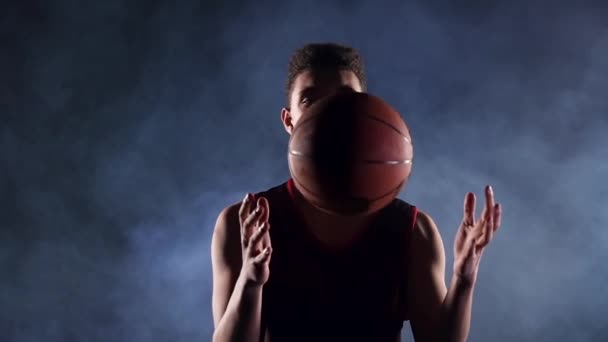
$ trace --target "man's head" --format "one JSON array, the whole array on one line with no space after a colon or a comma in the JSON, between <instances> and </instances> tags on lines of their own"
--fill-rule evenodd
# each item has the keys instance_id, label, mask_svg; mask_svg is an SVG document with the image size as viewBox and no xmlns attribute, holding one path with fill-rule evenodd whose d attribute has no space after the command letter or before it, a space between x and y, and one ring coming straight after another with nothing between
<instances>
[{"instance_id":1,"label":"man's head","mask_svg":"<svg viewBox=\"0 0 608 342\"><path fill-rule=\"evenodd\" d=\"M313 43L306 45L294 52L289 61L287 87L287 106L281 111L281 118L287 132L291 134L293 128L302 114L306 111L309 106L321 98L345 91L354 91L361 92L366 90L366 80L363 62L357 50L351 47L330 43Z\"/></svg>"}]
</instances>

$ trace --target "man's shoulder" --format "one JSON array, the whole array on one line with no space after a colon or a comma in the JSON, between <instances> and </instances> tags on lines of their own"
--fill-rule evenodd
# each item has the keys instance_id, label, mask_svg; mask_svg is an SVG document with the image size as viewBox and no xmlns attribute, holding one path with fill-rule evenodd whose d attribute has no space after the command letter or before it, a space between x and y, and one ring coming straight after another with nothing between
<instances>
[{"instance_id":1,"label":"man's shoulder","mask_svg":"<svg viewBox=\"0 0 608 342\"><path fill-rule=\"evenodd\" d=\"M420 241L424 241L435 242L441 239L439 231L436 224L431 216L427 213L421 210L417 210L416 220L414 224L413 231L413 235Z\"/></svg>"},{"instance_id":2,"label":"man's shoulder","mask_svg":"<svg viewBox=\"0 0 608 342\"><path fill-rule=\"evenodd\" d=\"M229 205L222 209L217 218L214 229L214 238L225 243L229 241L233 240L236 235L240 235L240 230L239 211L241 206L241 202L237 202Z\"/></svg>"}]
</instances>

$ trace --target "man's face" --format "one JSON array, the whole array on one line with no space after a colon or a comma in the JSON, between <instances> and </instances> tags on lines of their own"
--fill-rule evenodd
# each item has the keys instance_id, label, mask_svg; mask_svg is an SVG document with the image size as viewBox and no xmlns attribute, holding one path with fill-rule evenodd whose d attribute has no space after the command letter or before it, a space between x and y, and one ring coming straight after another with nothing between
<instances>
[{"instance_id":1,"label":"man's face","mask_svg":"<svg viewBox=\"0 0 608 342\"><path fill-rule=\"evenodd\" d=\"M299 74L294 81L292 91L290 95L290 101L289 108L284 108L281 113L281 118L286 130L290 135L301 115L316 101L322 98L342 92L352 91L363 92L362 85L355 73L349 70L319 70L315 71L305 71Z\"/></svg>"}]
</instances>

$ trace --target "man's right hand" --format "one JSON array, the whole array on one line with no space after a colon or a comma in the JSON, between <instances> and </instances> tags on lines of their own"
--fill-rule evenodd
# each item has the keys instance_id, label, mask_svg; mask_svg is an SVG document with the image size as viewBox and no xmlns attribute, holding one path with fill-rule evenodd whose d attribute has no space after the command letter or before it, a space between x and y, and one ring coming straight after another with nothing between
<instances>
[{"instance_id":1,"label":"man's right hand","mask_svg":"<svg viewBox=\"0 0 608 342\"><path fill-rule=\"evenodd\" d=\"M266 283L269 277L269 264L272 252L271 243L269 233L269 205L266 198L261 197L256 200L252 194L247 194L240 207L239 212L239 219L241 231L241 242L243 261L240 275L248 286L253 286L257 287L262 286Z\"/></svg>"},{"instance_id":2,"label":"man's right hand","mask_svg":"<svg viewBox=\"0 0 608 342\"><path fill-rule=\"evenodd\" d=\"M263 285L269 280L269 265L272 251L270 243L269 228L269 205L266 198L255 198L249 193L240 205L236 203L224 209L217 219L211 244L213 273L213 308L214 328L213 341L217 342L236 341L256 341L260 340Z\"/></svg>"}]
</instances>

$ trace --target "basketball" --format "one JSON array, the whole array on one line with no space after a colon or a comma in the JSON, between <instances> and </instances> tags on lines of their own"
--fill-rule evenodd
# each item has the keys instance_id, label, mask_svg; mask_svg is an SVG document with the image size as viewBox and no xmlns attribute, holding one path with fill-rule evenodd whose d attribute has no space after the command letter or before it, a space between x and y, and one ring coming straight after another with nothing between
<instances>
[{"instance_id":1,"label":"basketball","mask_svg":"<svg viewBox=\"0 0 608 342\"><path fill-rule=\"evenodd\" d=\"M398 112L380 98L367 93L349 92L329 97L314 104L300 117L290 137L288 148L288 161L290 173L296 188L308 202L320 209L332 213L344 215L372 213L384 208L397 196L407 183L411 172L413 155L413 148L408 128Z\"/></svg>"}]
</instances>

